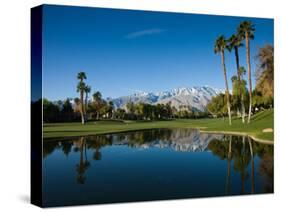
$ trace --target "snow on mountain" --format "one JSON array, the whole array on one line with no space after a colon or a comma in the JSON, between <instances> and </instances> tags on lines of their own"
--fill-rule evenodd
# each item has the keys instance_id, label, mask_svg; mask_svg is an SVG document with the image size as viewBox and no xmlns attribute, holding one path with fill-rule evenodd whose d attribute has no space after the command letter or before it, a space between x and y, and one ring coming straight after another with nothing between
<instances>
[{"instance_id":1,"label":"snow on mountain","mask_svg":"<svg viewBox=\"0 0 281 212\"><path fill-rule=\"evenodd\" d=\"M201 111L204 111L207 104L210 102L211 98L223 92L222 90L218 89L208 86L196 86L194 87L183 87L172 89L171 91L151 92L139 92L128 96L124 96L113 99L109 99L114 102L115 107L120 108L126 108L126 104L129 102L140 103L138 102L153 104L165 104L169 102L178 109L182 106L186 106L189 108L197 109Z\"/></svg>"},{"instance_id":2,"label":"snow on mountain","mask_svg":"<svg viewBox=\"0 0 281 212\"><path fill-rule=\"evenodd\" d=\"M163 136L161 139L160 137L150 142L140 143L135 143L131 141L135 138L131 135L124 135L124 136L123 140L113 139L113 144L116 145L128 145L130 142L130 146L137 148L148 149L146 148L154 147L163 149L164 148L170 148L176 151L185 152L201 152L208 151L208 146L211 141L215 139L220 141L223 137L223 135L219 134L207 134L201 133L200 134L198 130L188 130L180 129L178 130L173 130L171 134L167 137Z\"/></svg>"}]
</instances>

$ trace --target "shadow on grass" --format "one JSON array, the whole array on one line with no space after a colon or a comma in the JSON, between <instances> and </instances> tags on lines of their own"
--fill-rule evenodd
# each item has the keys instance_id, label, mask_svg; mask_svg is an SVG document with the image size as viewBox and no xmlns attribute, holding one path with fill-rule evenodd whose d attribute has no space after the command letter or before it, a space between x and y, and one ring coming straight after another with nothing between
<instances>
[{"instance_id":1,"label":"shadow on grass","mask_svg":"<svg viewBox=\"0 0 281 212\"><path fill-rule=\"evenodd\" d=\"M271 113L267 112L269 113L258 115L257 113L257 116L255 116L250 120L254 122L259 121L266 118L271 116L273 112Z\"/></svg>"}]
</instances>

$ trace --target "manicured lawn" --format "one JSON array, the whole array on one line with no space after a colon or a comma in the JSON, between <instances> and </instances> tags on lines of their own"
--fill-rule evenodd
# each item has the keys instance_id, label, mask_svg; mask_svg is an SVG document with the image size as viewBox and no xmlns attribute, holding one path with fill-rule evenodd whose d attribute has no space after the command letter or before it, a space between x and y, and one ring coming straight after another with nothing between
<instances>
[{"instance_id":1,"label":"manicured lawn","mask_svg":"<svg viewBox=\"0 0 281 212\"><path fill-rule=\"evenodd\" d=\"M196 120L192 119L180 119L168 121L110 121L111 120L105 121L87 122L84 126L79 123L52 123L44 124L43 132L44 138L50 138L61 137L76 136L89 135L110 133L117 132L121 132L133 130L137 130L159 128L199 128L205 131L237 132L242 132L260 139L268 140L273 141L273 133L263 133L262 130L266 128L273 128L273 110L261 112L253 116L250 124L242 124L240 119L234 119L231 126L228 125L228 120L218 119L200 119Z\"/></svg>"}]
</instances>

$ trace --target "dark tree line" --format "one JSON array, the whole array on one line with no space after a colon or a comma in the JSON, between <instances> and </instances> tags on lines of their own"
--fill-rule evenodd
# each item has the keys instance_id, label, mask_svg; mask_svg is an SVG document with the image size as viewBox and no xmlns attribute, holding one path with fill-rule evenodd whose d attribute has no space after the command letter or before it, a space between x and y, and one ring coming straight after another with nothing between
<instances>
[{"instance_id":1,"label":"dark tree line","mask_svg":"<svg viewBox=\"0 0 281 212\"><path fill-rule=\"evenodd\" d=\"M191 108L183 105L178 108L171 106L171 103L153 105L140 102L141 103L134 103L130 102L126 104L125 108L115 108L113 102L104 100L100 92L93 93L93 98L85 103L85 111L83 115L84 122L91 120L98 120L105 119L114 120L118 119L125 120L168 120L177 118L178 119L184 119L188 118L192 119L205 118L209 116L209 112L200 111L197 109ZM67 98L66 100L62 101L50 101L46 99L43 99L43 120L45 123L58 122L62 122L81 121L80 100Z\"/></svg>"},{"instance_id":2,"label":"dark tree line","mask_svg":"<svg viewBox=\"0 0 281 212\"><path fill-rule=\"evenodd\" d=\"M80 120L80 115L74 111L74 110L71 103L71 99L67 99L63 101L59 101L53 102L46 99L43 99L43 121L48 123L51 122L61 122L76 121Z\"/></svg>"}]
</instances>

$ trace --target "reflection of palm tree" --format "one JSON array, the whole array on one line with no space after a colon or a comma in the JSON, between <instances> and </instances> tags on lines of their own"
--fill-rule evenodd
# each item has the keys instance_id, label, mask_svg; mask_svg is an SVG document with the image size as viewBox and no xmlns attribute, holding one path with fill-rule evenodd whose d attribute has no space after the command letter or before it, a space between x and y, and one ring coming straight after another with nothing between
<instances>
[{"instance_id":1,"label":"reflection of palm tree","mask_svg":"<svg viewBox=\"0 0 281 212\"><path fill-rule=\"evenodd\" d=\"M249 137L248 136L248 141L250 149L251 157L251 193L255 193L255 186L254 171L254 163L253 150L251 141Z\"/></svg>"},{"instance_id":2,"label":"reflection of palm tree","mask_svg":"<svg viewBox=\"0 0 281 212\"><path fill-rule=\"evenodd\" d=\"M218 156L223 160L228 160L227 163L227 168L226 189L226 193L228 194L230 193L231 181L231 161L233 158L233 166L234 170L240 173L241 179L241 194L245 194L245 181L248 176L247 169L248 165L250 161L250 156L249 158L250 153L248 147L246 150L245 145L245 137L242 138L238 137L229 136L229 137L225 136L223 140L218 140L214 139L209 143L208 147L214 154Z\"/></svg>"},{"instance_id":3,"label":"reflection of palm tree","mask_svg":"<svg viewBox=\"0 0 281 212\"><path fill-rule=\"evenodd\" d=\"M102 154L100 150L103 146L112 145L113 136L111 135L97 135L93 136L90 136L88 142L89 149L90 149L94 150L92 158L94 160L101 160L102 156Z\"/></svg>"},{"instance_id":4,"label":"reflection of palm tree","mask_svg":"<svg viewBox=\"0 0 281 212\"><path fill-rule=\"evenodd\" d=\"M273 181L274 177L273 168L273 153L272 151L273 147L265 149L263 149L263 152L261 156L261 160L259 164L259 173L264 179L264 184L263 189L265 193L273 192Z\"/></svg>"},{"instance_id":5,"label":"reflection of palm tree","mask_svg":"<svg viewBox=\"0 0 281 212\"><path fill-rule=\"evenodd\" d=\"M65 142L62 142L62 150L66 157L68 156L71 151L73 143L72 145L72 142L68 141Z\"/></svg>"},{"instance_id":6,"label":"reflection of palm tree","mask_svg":"<svg viewBox=\"0 0 281 212\"><path fill-rule=\"evenodd\" d=\"M226 191L229 192L231 187L231 160L233 160L233 168L235 172L238 172L241 178L241 194L245 194L245 182L249 175L247 171L251 161L251 193L255 193L255 165L254 157L256 154L261 158L259 170L259 174L264 177L264 192L268 193L273 191L273 146L257 143L248 138L248 142L245 142L246 137L242 137L230 136L231 137L224 136L223 140L214 139L210 141L208 145L208 149L212 151L213 154L224 160L228 159L227 176L226 187Z\"/></svg>"},{"instance_id":7,"label":"reflection of palm tree","mask_svg":"<svg viewBox=\"0 0 281 212\"><path fill-rule=\"evenodd\" d=\"M237 150L237 154L235 155L234 162L234 167L239 173L240 171L241 181L241 194L244 194L245 192L245 180L247 179L248 175L247 171L247 167L250 161L249 153L245 146L245 137L243 137L242 140L242 147L240 144L240 146ZM238 145L237 146L238 148Z\"/></svg>"},{"instance_id":8,"label":"reflection of palm tree","mask_svg":"<svg viewBox=\"0 0 281 212\"><path fill-rule=\"evenodd\" d=\"M233 147L232 146L232 136L224 136L223 140L214 139L210 141L210 142L208 145L209 150L211 150L213 154L217 155L220 159L225 160L227 160L227 172L226 179L225 190L226 194L230 194L231 182L231 164Z\"/></svg>"},{"instance_id":9,"label":"reflection of palm tree","mask_svg":"<svg viewBox=\"0 0 281 212\"><path fill-rule=\"evenodd\" d=\"M101 156L102 157L100 150L99 152L99 148L96 148L94 155L93 154L93 159L96 160L101 160Z\"/></svg>"},{"instance_id":10,"label":"reflection of palm tree","mask_svg":"<svg viewBox=\"0 0 281 212\"><path fill-rule=\"evenodd\" d=\"M102 155L100 151L101 147L106 146L104 145L108 145L112 143L112 136L108 136L98 135L97 136L93 136L91 140L91 142L89 142L90 148L95 150L92 157L94 161L95 160L101 160Z\"/></svg>"},{"instance_id":11,"label":"reflection of palm tree","mask_svg":"<svg viewBox=\"0 0 281 212\"><path fill-rule=\"evenodd\" d=\"M80 158L79 162L80 163L76 165L77 177L77 181L79 184L83 184L85 183L86 177L84 175L86 170L89 168L90 164L87 160L86 147L85 137L81 137L79 141ZM85 160L84 158L85 155Z\"/></svg>"},{"instance_id":12,"label":"reflection of palm tree","mask_svg":"<svg viewBox=\"0 0 281 212\"><path fill-rule=\"evenodd\" d=\"M43 147L43 158L46 158L47 156L52 154L57 147L58 149L59 144L58 143L60 142L44 142Z\"/></svg>"},{"instance_id":13,"label":"reflection of palm tree","mask_svg":"<svg viewBox=\"0 0 281 212\"><path fill-rule=\"evenodd\" d=\"M230 194L230 190L231 184L230 182L231 178L231 160L232 154L231 156L232 152L232 136L229 136L230 139L229 140L228 156L228 161L227 165L228 163L227 176L226 187L227 191L226 189L226 194Z\"/></svg>"}]
</instances>

